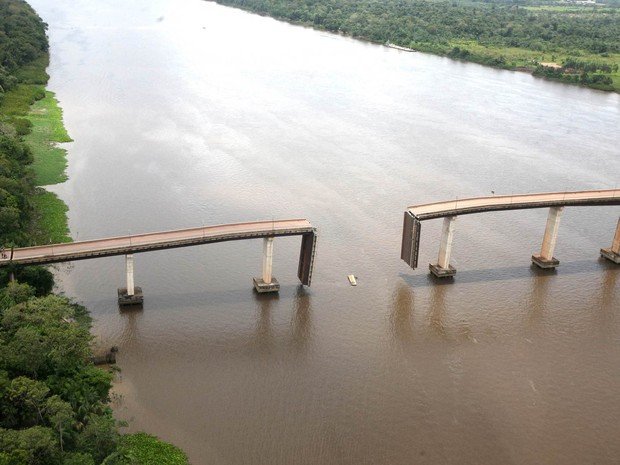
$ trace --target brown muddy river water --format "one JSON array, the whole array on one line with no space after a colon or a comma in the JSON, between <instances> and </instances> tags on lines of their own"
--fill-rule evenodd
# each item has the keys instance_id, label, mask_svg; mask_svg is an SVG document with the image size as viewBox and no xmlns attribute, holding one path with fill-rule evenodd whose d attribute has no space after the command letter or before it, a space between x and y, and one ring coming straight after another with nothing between
<instances>
[{"instance_id":1,"label":"brown muddy river water","mask_svg":"<svg viewBox=\"0 0 620 465\"><path fill-rule=\"evenodd\" d=\"M424 224L420 268L412 271L399 259L402 213L407 205L465 196L620 187L620 96L543 81L523 73L501 71L418 53L408 53L290 25L198 0L31 0L48 25L51 42L50 89L57 93L70 135L68 182L53 189L68 203L73 238L84 239L195 226L276 218L305 217L320 229L313 287L300 288L296 277L299 237L275 240L274 274L282 284L279 296L258 297L252 290L252 277L260 274L262 241L257 240L136 254L136 283L146 291L143 311L118 311L115 289L124 283L123 257L86 261L58 267L59 289L88 306L95 319L94 331L104 345L118 345L123 401L116 411L135 430L145 429L187 450L193 464L616 464L620 459L620 269L599 259L599 249L610 245L620 207L566 208L555 254L562 262L556 273L542 273L530 267L530 256L540 248L547 211L531 210L463 216L457 221L452 262L459 271L453 283L437 283L428 276L426 264L436 258L441 219ZM358 276L358 287L349 286L347 274Z\"/></svg>"}]
</instances>

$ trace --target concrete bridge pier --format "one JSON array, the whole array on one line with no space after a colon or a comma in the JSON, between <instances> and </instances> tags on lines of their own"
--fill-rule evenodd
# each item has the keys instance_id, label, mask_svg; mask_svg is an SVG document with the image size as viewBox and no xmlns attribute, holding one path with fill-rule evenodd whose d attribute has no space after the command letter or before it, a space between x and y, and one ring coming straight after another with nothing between
<instances>
[{"instance_id":1,"label":"concrete bridge pier","mask_svg":"<svg viewBox=\"0 0 620 465\"><path fill-rule=\"evenodd\" d=\"M125 256L127 287L118 289L118 301L119 305L123 306L141 304L143 303L143 295L141 287L134 286L134 265L133 254L128 254Z\"/></svg>"},{"instance_id":2,"label":"concrete bridge pier","mask_svg":"<svg viewBox=\"0 0 620 465\"><path fill-rule=\"evenodd\" d=\"M262 277L258 278L253 278L254 287L258 293L279 292L280 286L277 280L272 274L273 266L273 245L274 237L267 237L263 239L263 254L262 273Z\"/></svg>"},{"instance_id":3,"label":"concrete bridge pier","mask_svg":"<svg viewBox=\"0 0 620 465\"><path fill-rule=\"evenodd\" d=\"M444 218L442 230L442 234L438 256L438 260L436 264L429 264L429 268L432 274L437 277L448 277L456 275L456 269L449 264L452 246L456 216L448 216Z\"/></svg>"},{"instance_id":4,"label":"concrete bridge pier","mask_svg":"<svg viewBox=\"0 0 620 465\"><path fill-rule=\"evenodd\" d=\"M552 269L558 266L560 262L553 255L556 243L559 228L560 220L564 207L550 207L546 225L546 226L540 253L532 255L532 262L539 267L545 269Z\"/></svg>"},{"instance_id":5,"label":"concrete bridge pier","mask_svg":"<svg viewBox=\"0 0 620 465\"><path fill-rule=\"evenodd\" d=\"M620 264L620 220L619 218L617 225L614 237L612 242L612 246L609 248L601 249L600 252L603 257L617 264Z\"/></svg>"}]
</instances>

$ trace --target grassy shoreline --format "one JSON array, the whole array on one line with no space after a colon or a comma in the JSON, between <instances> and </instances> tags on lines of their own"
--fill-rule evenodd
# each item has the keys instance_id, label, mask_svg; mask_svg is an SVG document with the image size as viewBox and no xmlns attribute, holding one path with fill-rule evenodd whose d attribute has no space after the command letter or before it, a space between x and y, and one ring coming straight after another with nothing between
<instances>
[{"instance_id":1,"label":"grassy shoreline","mask_svg":"<svg viewBox=\"0 0 620 465\"><path fill-rule=\"evenodd\" d=\"M32 124L31 131L24 139L32 150L34 159L32 166L36 177L35 182L37 186L43 186L61 183L67 180L65 171L67 166L66 149L59 147L58 143L72 142L63 124L62 113L54 93L45 90L45 97L35 102L30 108L27 118Z\"/></svg>"},{"instance_id":2,"label":"grassy shoreline","mask_svg":"<svg viewBox=\"0 0 620 465\"><path fill-rule=\"evenodd\" d=\"M62 183L68 179L65 171L67 166L66 149L57 146L57 143L72 142L62 121L62 112L54 93L45 90L45 97L35 102L30 108L27 118L32 124L30 133L23 138L32 151L34 160L32 166L35 176L35 185L44 186ZM32 202L35 212L36 234L34 239L38 242L49 241L53 243L72 242L68 225L68 206L54 193L40 187L36 189Z\"/></svg>"},{"instance_id":3,"label":"grassy shoreline","mask_svg":"<svg viewBox=\"0 0 620 465\"><path fill-rule=\"evenodd\" d=\"M56 145L58 143L71 141L62 121L62 112L53 93L46 90L44 85L24 83L5 93L4 98L0 106L0 113L8 117L32 152L34 161L31 166L36 188L30 200L34 211L31 229L32 242L36 244L55 242L70 242L67 213L69 208L57 195L40 187L64 182L67 178L65 172L67 164L66 157L66 150ZM44 69L48 62L47 57L38 60L21 73L28 75L47 76Z\"/></svg>"}]
</instances>

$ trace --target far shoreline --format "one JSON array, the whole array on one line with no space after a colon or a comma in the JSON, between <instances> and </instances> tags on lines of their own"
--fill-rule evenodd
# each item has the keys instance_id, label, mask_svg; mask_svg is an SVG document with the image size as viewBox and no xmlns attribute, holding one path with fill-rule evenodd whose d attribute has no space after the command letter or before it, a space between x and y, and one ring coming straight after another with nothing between
<instances>
[{"instance_id":1,"label":"far shoreline","mask_svg":"<svg viewBox=\"0 0 620 465\"><path fill-rule=\"evenodd\" d=\"M540 78L547 81L609 93L613 93L620 94L620 87L604 87L593 85L589 85L560 78L552 78L542 74L535 74L538 68L548 69L545 66L539 66L542 62L532 63L532 66L495 65L490 63L480 62L484 57L471 54L472 59L462 56L452 56L448 53L437 50L432 50L435 46L430 44L426 47L407 47L397 43L376 41L365 37L332 30L301 21L290 20L284 17L275 16L266 12L254 11L248 8L244 8L238 5L225 3L221 0L205 0L221 6L231 8L248 13L268 18L295 26L299 26L316 31L324 32L368 43L398 50L405 52L415 52L447 58L457 62L477 64L488 68L526 73L536 78ZM522 48L522 52L533 53L535 51Z\"/></svg>"}]
</instances>

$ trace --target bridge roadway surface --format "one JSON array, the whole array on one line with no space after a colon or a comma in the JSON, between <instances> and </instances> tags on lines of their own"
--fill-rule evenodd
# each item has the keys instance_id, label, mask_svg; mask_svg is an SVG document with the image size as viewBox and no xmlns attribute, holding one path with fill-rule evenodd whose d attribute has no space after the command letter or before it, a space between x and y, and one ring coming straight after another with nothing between
<instances>
[{"instance_id":1,"label":"bridge roadway surface","mask_svg":"<svg viewBox=\"0 0 620 465\"><path fill-rule=\"evenodd\" d=\"M218 242L247 239L314 234L316 229L305 219L292 219L285 220L252 222L212 226L109 238L85 241L14 249L12 259L10 250L5 250L6 258L0 258L0 267L11 264L47 264L102 257L128 254Z\"/></svg>"},{"instance_id":2,"label":"bridge roadway surface","mask_svg":"<svg viewBox=\"0 0 620 465\"><path fill-rule=\"evenodd\" d=\"M620 189L543 193L516 195L507 195L459 199L419 205L407 207L407 211L413 215L419 221L436 218L493 211L566 206L611 205L620 205Z\"/></svg>"}]
</instances>

